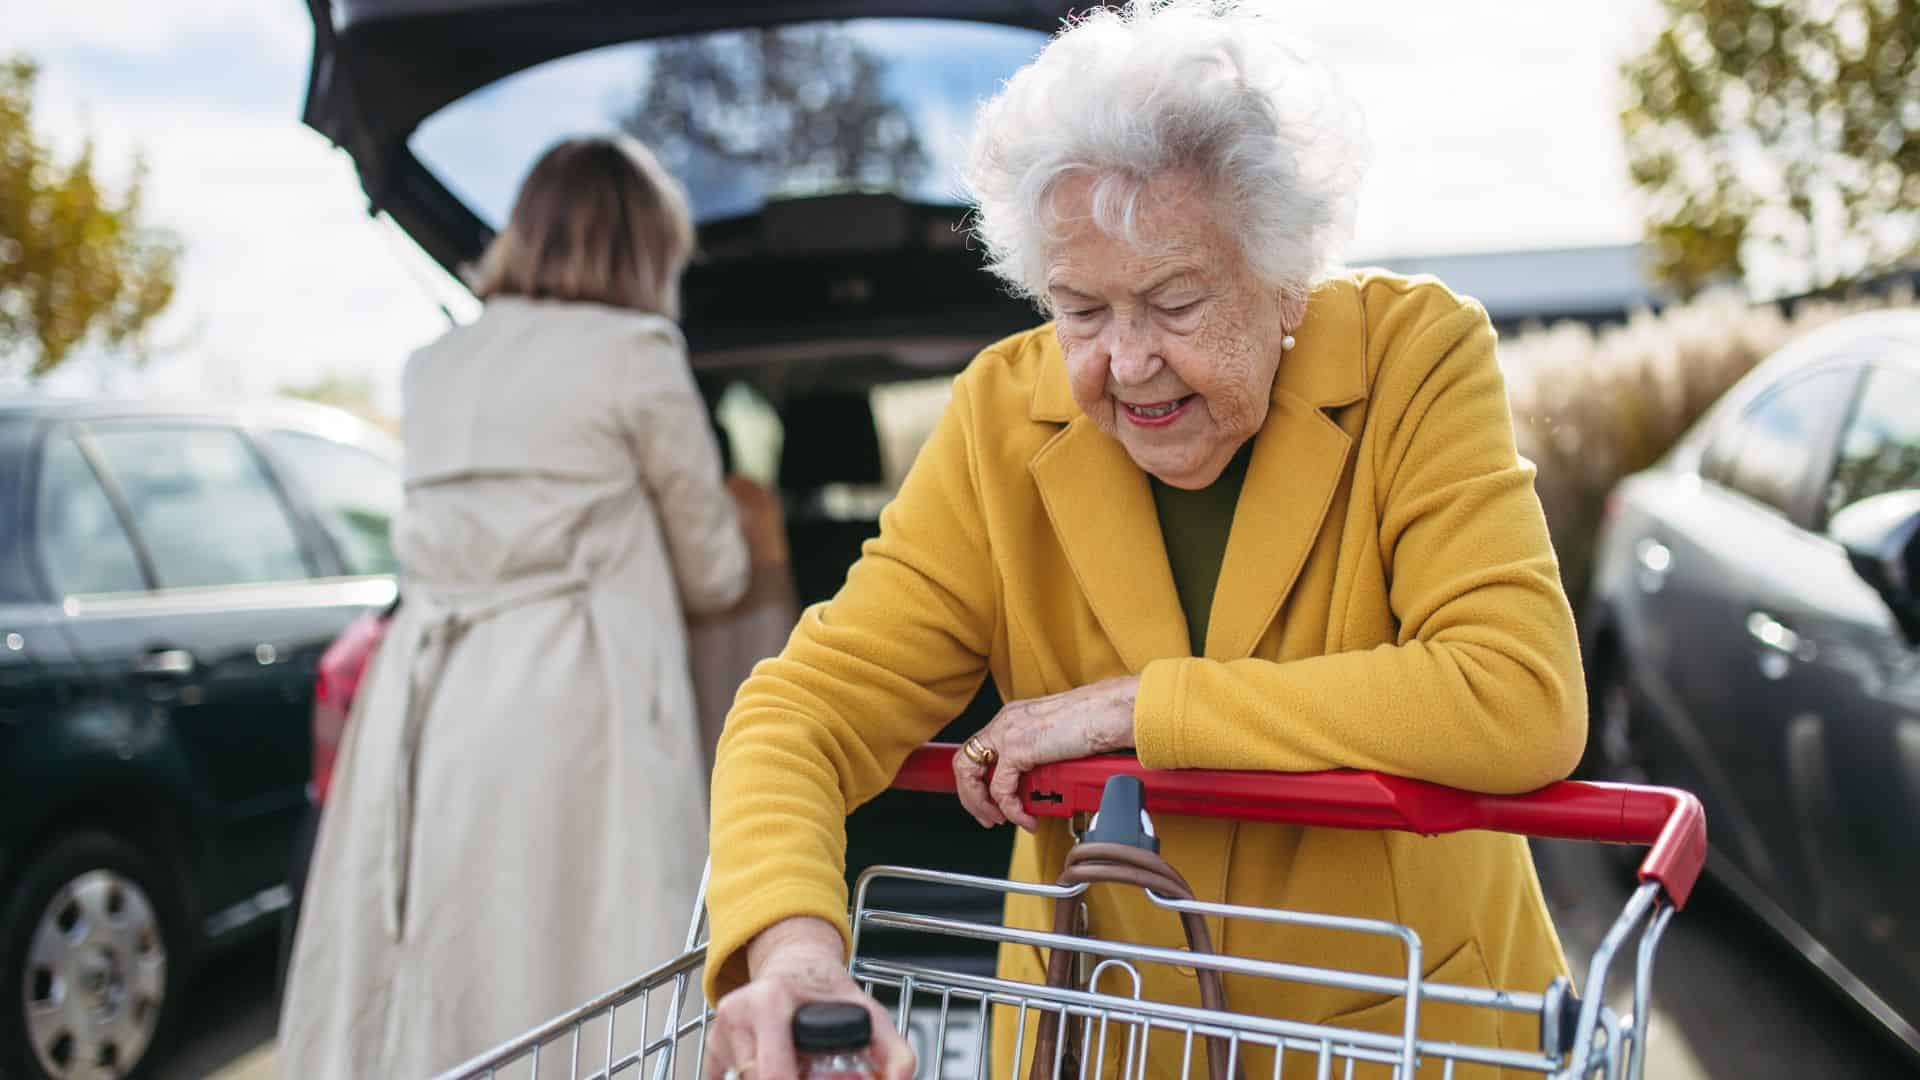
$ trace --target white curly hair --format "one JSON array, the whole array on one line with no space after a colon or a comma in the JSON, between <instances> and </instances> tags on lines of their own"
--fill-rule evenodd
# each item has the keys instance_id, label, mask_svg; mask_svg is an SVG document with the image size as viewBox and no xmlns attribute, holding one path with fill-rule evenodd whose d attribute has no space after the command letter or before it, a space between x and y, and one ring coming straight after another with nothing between
<instances>
[{"instance_id":1,"label":"white curly hair","mask_svg":"<svg viewBox=\"0 0 1920 1080\"><path fill-rule=\"evenodd\" d=\"M1137 244L1134 218L1141 194L1156 176L1184 171L1204 179L1228 233L1237 238L1252 271L1291 298L1300 298L1336 268L1351 231L1356 197L1369 155L1360 111L1327 68L1308 57L1262 0L1134 0L1121 8L1100 8L1068 24L980 110L963 181L974 207L972 231L984 244L992 273L1044 309L1047 248L1056 225L1050 199L1060 181L1074 175L1091 176L1094 222L1112 235Z\"/></svg>"}]
</instances>

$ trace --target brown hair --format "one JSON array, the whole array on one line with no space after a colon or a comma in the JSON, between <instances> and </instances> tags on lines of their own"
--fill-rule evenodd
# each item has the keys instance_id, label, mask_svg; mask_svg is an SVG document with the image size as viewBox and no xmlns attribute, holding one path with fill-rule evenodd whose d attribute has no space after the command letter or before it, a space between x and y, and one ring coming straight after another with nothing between
<instances>
[{"instance_id":1,"label":"brown hair","mask_svg":"<svg viewBox=\"0 0 1920 1080\"><path fill-rule=\"evenodd\" d=\"M545 153L523 182L505 228L491 242L469 279L480 299L509 296L603 303L678 318L678 280L694 248L694 231L683 189L643 145L627 137L589 137L564 140Z\"/></svg>"}]
</instances>

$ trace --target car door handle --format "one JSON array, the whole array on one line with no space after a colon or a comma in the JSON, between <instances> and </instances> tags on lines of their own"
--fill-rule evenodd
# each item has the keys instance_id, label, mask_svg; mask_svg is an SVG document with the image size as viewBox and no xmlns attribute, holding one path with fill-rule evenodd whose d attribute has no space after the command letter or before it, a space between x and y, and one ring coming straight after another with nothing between
<instances>
[{"instance_id":1,"label":"car door handle","mask_svg":"<svg viewBox=\"0 0 1920 1080\"><path fill-rule=\"evenodd\" d=\"M1809 663L1817 658L1818 650L1814 642L1798 633L1764 611L1754 611L1748 615L1746 626L1749 636L1766 651L1761 654L1761 671L1770 679L1782 679L1790 670L1789 659Z\"/></svg>"},{"instance_id":2,"label":"car door handle","mask_svg":"<svg viewBox=\"0 0 1920 1080\"><path fill-rule=\"evenodd\" d=\"M198 666L192 652L182 649L156 649L143 654L135 661L134 670L137 675L150 678L182 678L192 675Z\"/></svg>"},{"instance_id":3,"label":"car door handle","mask_svg":"<svg viewBox=\"0 0 1920 1080\"><path fill-rule=\"evenodd\" d=\"M1636 560L1645 571L1655 575L1665 575L1672 567L1672 550L1659 541L1651 538L1647 538L1640 541L1636 548Z\"/></svg>"},{"instance_id":4,"label":"car door handle","mask_svg":"<svg viewBox=\"0 0 1920 1080\"><path fill-rule=\"evenodd\" d=\"M1790 656L1796 654L1800 645L1800 636L1769 614L1762 611L1754 611L1747 617L1746 626L1749 636L1764 647Z\"/></svg>"}]
</instances>

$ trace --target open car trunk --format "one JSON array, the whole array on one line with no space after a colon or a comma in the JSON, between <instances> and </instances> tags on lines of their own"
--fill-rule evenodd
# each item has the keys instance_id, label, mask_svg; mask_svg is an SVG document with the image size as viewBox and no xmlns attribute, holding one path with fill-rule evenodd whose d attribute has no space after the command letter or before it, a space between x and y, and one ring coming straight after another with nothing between
<instances>
[{"instance_id":1,"label":"open car trunk","mask_svg":"<svg viewBox=\"0 0 1920 1080\"><path fill-rule=\"evenodd\" d=\"M561 0L308 0L316 31L303 121L349 152L375 210L389 212L422 247L449 269L479 254L490 234L484 222L415 158L406 141L428 116L488 84L556 59L619 43L818 21L880 18L949 19L1053 31L1072 6L1050 0L711 0L698 4Z\"/></svg>"},{"instance_id":2,"label":"open car trunk","mask_svg":"<svg viewBox=\"0 0 1920 1080\"><path fill-rule=\"evenodd\" d=\"M899 469L884 467L872 406L873 391L899 381L953 374L987 342L1035 323L1036 314L983 271L980 252L966 240L964 207L933 183L824 185L797 195L785 189L742 202L735 176L709 162L705 172L662 156L693 193L701 256L684 279L682 323L708 406L725 415L724 400L742 385L780 427L776 462L763 460L760 477L778 486L787 507L797 583L804 604L831 597L877 524L878 507ZM948 93L943 114L964 117L1059 26L1071 5L1040 0L814 0L688 4L592 3L562 0L309 0L316 32L304 121L350 153L374 211L384 212L450 272L478 257L504 215L506 184L460 175L460 162L511 159L514 184L531 164L534 140L509 148L494 117L539 115L539 107L516 111L518 86L561 81L554 72L611 70L614 91L625 68L607 68L601 58L638 48L636 63L659 63L655 43L849 19L857 41L882 41L892 29L919 51L881 71L901 86ZM889 792L850 820L849 878L873 862L913 863L939 851L946 868L998 875L1005 871L1010 830L982 831L948 797ZM965 736L989 721L999 702L990 681L947 736ZM961 135L949 125L921 136L930 157L950 159ZM929 68L947 72L946 84L914 82ZM485 147L474 154L438 125ZM542 144L581 129L542 132ZM997 920L997 907L963 913ZM463 127L462 108L484 115ZM709 200L703 184L727 190Z\"/></svg>"},{"instance_id":3,"label":"open car trunk","mask_svg":"<svg viewBox=\"0 0 1920 1080\"><path fill-rule=\"evenodd\" d=\"M917 24L1015 28L1029 33L1036 48L1073 7L1057 0L720 0L699 4L581 2L577 0L308 0L316 30L304 121L350 154L374 212L385 212L439 264L454 273L480 255L497 224L464 193L472 186L419 154L419 129L436 115L535 68L617 45L836 20L914 20ZM746 213L699 214L701 185L693 182L701 256L685 278L682 320L697 369L746 369L835 357L887 357L904 371L951 371L982 344L1034 322L1031 308L1009 297L986 275L963 230L965 211L952 197L927 199L926 187L950 192L952 185L927 184L919 191L858 190L769 199ZM945 59L961 71L972 64L962 39ZM990 93L998 79L975 80ZM514 163L522 175L532 160Z\"/></svg>"}]
</instances>

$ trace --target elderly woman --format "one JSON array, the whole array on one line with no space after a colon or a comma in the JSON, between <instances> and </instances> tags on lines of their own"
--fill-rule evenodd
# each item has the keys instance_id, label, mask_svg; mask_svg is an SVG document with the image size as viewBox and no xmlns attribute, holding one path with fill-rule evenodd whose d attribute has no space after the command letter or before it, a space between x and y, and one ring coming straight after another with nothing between
<instances>
[{"instance_id":1,"label":"elderly woman","mask_svg":"<svg viewBox=\"0 0 1920 1080\"><path fill-rule=\"evenodd\" d=\"M1061 821L1033 821L1014 798L1019 775L1043 763L1132 748L1149 768L1372 769L1485 792L1524 792L1565 775L1583 747L1585 703L1574 628L1528 465L1519 458L1486 312L1433 281L1330 269L1358 185L1357 137L1324 81L1288 47L1281 19L1196 0L1096 12L1060 34L983 109L969 170L992 269L1043 305L1055 321L992 345L957 379L951 404L840 594L806 613L782 656L759 667L730 712L715 777L708 993L720 1003L707 1061L770 1080L791 1068L783 1029L797 1001L860 997L845 973L844 815L885 787L907 754L958 712L988 673L1009 704L953 760L962 803L982 825L1017 824L1011 876L1052 882L1072 841ZM1434 838L1162 817L1161 849L1204 899L1392 919L1422 934L1431 977L1463 985L1542 988L1566 967L1523 839L1483 832ZM1403 962L1397 942L1299 927L1228 923L1213 936L1231 954L1393 973ZM1397 1033L1400 1003L1362 992L1229 979L1236 1010ZM1093 934L1181 948L1180 924L1132 890L1095 889L1087 899ZM1430 1004L1421 1011L1423 1038L1536 1047L1530 1022ZM1148 969L1147 997L1197 1004L1191 973ZM1044 982L1035 949L1003 947L1002 976ZM1004 911L1010 926L1049 927L1046 902L1014 897ZM1177 1075L1180 1040L1157 1040L1147 1075ZM1014 1075L1012 1022L999 1018L994 1076ZM905 1075L911 1054L883 1034L888 1075ZM1265 1076L1272 1061L1248 1055L1249 1073Z\"/></svg>"}]
</instances>

